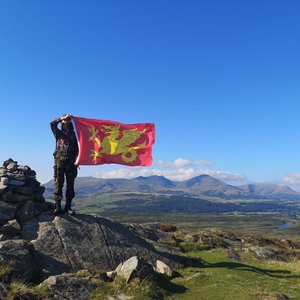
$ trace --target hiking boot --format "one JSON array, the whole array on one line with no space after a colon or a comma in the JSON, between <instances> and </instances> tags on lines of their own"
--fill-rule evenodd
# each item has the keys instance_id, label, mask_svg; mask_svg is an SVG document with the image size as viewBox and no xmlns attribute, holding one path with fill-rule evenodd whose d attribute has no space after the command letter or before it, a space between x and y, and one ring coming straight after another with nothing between
<instances>
[{"instance_id":1,"label":"hiking boot","mask_svg":"<svg viewBox=\"0 0 300 300\"><path fill-rule=\"evenodd\" d=\"M75 215L75 211L73 209L66 207L64 209L64 213L67 213L69 215Z\"/></svg>"}]
</instances>

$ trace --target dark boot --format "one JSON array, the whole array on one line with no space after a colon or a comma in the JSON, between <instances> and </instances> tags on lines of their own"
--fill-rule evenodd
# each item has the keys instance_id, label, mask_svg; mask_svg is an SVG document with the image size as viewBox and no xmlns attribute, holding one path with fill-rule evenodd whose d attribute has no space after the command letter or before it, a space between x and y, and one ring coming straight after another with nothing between
<instances>
[{"instance_id":1,"label":"dark boot","mask_svg":"<svg viewBox=\"0 0 300 300\"><path fill-rule=\"evenodd\" d=\"M55 215L63 214L64 212L61 207L61 200L57 200L55 201L56 203L56 207L53 212L54 216Z\"/></svg>"},{"instance_id":2,"label":"dark boot","mask_svg":"<svg viewBox=\"0 0 300 300\"><path fill-rule=\"evenodd\" d=\"M72 199L67 199L66 202L64 210L64 212L70 215L75 215L75 211L73 209L72 211L71 204Z\"/></svg>"}]
</instances>

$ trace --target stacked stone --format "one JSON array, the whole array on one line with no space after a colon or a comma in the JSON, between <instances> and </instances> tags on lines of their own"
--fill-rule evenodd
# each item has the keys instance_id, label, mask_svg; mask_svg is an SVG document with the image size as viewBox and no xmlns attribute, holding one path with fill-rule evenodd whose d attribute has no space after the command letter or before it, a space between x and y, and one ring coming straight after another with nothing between
<instances>
[{"instance_id":1,"label":"stacked stone","mask_svg":"<svg viewBox=\"0 0 300 300\"><path fill-rule=\"evenodd\" d=\"M2 167L0 167L0 235L4 224L13 222L11 220L17 221L20 224L47 210L49 205L45 200L43 196L44 190L45 190L36 179L36 172L29 167L18 165L18 162L10 158L4 162Z\"/></svg>"}]
</instances>

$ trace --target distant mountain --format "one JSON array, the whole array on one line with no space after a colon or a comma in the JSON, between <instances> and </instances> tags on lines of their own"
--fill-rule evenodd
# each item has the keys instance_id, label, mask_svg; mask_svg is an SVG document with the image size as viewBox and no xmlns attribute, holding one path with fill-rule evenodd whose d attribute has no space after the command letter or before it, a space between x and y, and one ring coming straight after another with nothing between
<instances>
[{"instance_id":1,"label":"distant mountain","mask_svg":"<svg viewBox=\"0 0 300 300\"><path fill-rule=\"evenodd\" d=\"M225 183L219 180L208 175L204 174L190 179L183 182L177 183L177 188L190 192L194 194L210 196L223 198L224 197L228 198L229 197L237 198L238 197L248 197L249 193L238 187L233 186Z\"/></svg>"},{"instance_id":2,"label":"distant mountain","mask_svg":"<svg viewBox=\"0 0 300 300\"><path fill-rule=\"evenodd\" d=\"M151 193L183 195L203 196L216 197L224 199L262 199L285 200L300 200L300 193L297 192L286 186L282 186L270 184L250 184L237 187L237 186L230 185L208 175L201 175L182 182L178 182L172 181L162 176L139 177L131 179L104 179L92 177L77 177L75 185L77 197L88 197L111 193ZM52 198L54 187L54 182L53 180L43 185L47 188L44 194L45 198Z\"/></svg>"},{"instance_id":3,"label":"distant mountain","mask_svg":"<svg viewBox=\"0 0 300 300\"><path fill-rule=\"evenodd\" d=\"M256 197L272 199L280 199L295 200L299 200L299 193L286 186L280 186L273 184L247 184L249 185L244 185L239 187L251 196L249 197Z\"/></svg>"}]
</instances>

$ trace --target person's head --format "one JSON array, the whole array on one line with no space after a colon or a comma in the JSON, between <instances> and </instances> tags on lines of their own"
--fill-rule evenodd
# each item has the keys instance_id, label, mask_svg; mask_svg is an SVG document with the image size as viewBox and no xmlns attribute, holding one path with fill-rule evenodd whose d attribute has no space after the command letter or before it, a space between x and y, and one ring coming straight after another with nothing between
<instances>
[{"instance_id":1,"label":"person's head","mask_svg":"<svg viewBox=\"0 0 300 300\"><path fill-rule=\"evenodd\" d=\"M73 125L71 121L71 118L65 118L67 119L63 119L60 124L61 124L61 128L64 132L68 132L72 130L73 130ZM61 116L63 117L62 118L66 116L65 114Z\"/></svg>"}]
</instances>

